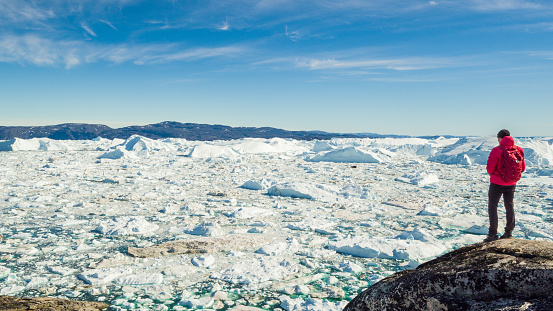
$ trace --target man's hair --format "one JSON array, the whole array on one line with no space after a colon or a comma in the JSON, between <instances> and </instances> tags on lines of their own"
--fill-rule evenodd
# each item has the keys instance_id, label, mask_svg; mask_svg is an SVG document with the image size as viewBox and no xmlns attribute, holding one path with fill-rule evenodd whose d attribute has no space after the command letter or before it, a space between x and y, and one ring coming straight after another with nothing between
<instances>
[{"instance_id":1,"label":"man's hair","mask_svg":"<svg viewBox=\"0 0 553 311\"><path fill-rule=\"evenodd\" d=\"M508 130L504 129L503 129L499 131L497 135L498 138L504 138L506 136L510 136L510 132Z\"/></svg>"}]
</instances>

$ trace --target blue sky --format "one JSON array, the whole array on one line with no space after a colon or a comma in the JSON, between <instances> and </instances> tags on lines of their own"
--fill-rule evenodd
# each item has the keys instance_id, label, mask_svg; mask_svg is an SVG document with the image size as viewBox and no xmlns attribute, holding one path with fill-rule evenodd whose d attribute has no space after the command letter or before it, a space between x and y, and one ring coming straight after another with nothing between
<instances>
[{"instance_id":1,"label":"blue sky","mask_svg":"<svg viewBox=\"0 0 553 311\"><path fill-rule=\"evenodd\" d=\"M0 0L0 125L40 125L73 122L99 123L115 127L171 121L246 126L268 126L293 130L321 130L333 132L371 132L385 134L430 135L492 135L502 128L509 128L514 136L553 136L553 2L542 0L442 0L429 1L407 0L305 0L301 1L275 0L182 1L178 0L54 0L48 1Z\"/></svg>"}]
</instances>

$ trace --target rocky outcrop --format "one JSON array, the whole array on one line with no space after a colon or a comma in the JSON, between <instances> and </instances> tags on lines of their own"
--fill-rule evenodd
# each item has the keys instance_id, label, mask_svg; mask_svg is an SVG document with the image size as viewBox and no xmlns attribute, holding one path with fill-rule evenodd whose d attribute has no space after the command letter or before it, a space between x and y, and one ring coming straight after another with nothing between
<instances>
[{"instance_id":1,"label":"rocky outcrop","mask_svg":"<svg viewBox=\"0 0 553 311\"><path fill-rule=\"evenodd\" d=\"M53 311L95 311L104 310L110 306L108 304L96 302L76 301L46 297L32 298L23 298L8 296L0 296L0 311L19 311L30 310Z\"/></svg>"},{"instance_id":2,"label":"rocky outcrop","mask_svg":"<svg viewBox=\"0 0 553 311\"><path fill-rule=\"evenodd\" d=\"M258 235L228 235L230 236L218 237L205 237L187 240L177 240L164 243L149 247L141 248L129 247L127 252L130 256L143 258L150 257L155 257L167 255L190 254L197 254L210 253L225 250L238 250L257 247L266 244L270 241L268 238Z\"/></svg>"},{"instance_id":3,"label":"rocky outcrop","mask_svg":"<svg viewBox=\"0 0 553 311\"><path fill-rule=\"evenodd\" d=\"M553 242L533 241L514 239L507 239L486 243L478 243L455 250L423 264L413 270L406 270L395 274L371 286L356 297L345 307L344 311L392 311L407 310L411 311L424 310L472 310L538 310L548 311L553 310Z\"/></svg>"}]
</instances>

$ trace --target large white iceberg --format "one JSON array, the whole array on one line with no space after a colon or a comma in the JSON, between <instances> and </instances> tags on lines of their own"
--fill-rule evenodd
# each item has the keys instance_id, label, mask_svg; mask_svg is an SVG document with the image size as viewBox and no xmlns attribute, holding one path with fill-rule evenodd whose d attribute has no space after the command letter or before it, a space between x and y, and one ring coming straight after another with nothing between
<instances>
[{"instance_id":1,"label":"large white iceberg","mask_svg":"<svg viewBox=\"0 0 553 311\"><path fill-rule=\"evenodd\" d=\"M194 147L190 152L188 156L192 158L219 158L217 157L226 158L236 158L239 154L235 150L230 147L226 146L222 146L207 144L201 144Z\"/></svg>"},{"instance_id":2,"label":"large white iceberg","mask_svg":"<svg viewBox=\"0 0 553 311\"><path fill-rule=\"evenodd\" d=\"M339 190L334 187L324 185L307 183L295 182L289 182L287 183L283 183L277 184L268 189L267 194L274 196L280 196L297 198L310 199L317 200L325 202L336 202L340 200L337 194Z\"/></svg>"},{"instance_id":3,"label":"large white iceberg","mask_svg":"<svg viewBox=\"0 0 553 311\"><path fill-rule=\"evenodd\" d=\"M37 138L27 139L16 138L9 140L0 142L0 151L49 151L68 150L73 149L63 141L54 140L46 138Z\"/></svg>"},{"instance_id":4,"label":"large white iceberg","mask_svg":"<svg viewBox=\"0 0 553 311\"><path fill-rule=\"evenodd\" d=\"M356 147L348 147L336 150L335 150L322 154L318 154L310 158L307 158L306 161L311 162L324 162L347 163L381 163L386 162L382 156L370 151L365 151L360 149Z\"/></svg>"}]
</instances>

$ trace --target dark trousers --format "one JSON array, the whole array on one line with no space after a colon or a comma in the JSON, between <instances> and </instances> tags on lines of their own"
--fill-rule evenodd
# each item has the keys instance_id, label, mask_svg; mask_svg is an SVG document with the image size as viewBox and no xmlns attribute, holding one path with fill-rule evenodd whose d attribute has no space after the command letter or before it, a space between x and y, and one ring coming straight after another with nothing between
<instances>
[{"instance_id":1,"label":"dark trousers","mask_svg":"<svg viewBox=\"0 0 553 311\"><path fill-rule=\"evenodd\" d=\"M498 214L497 210L498 206L501 196L503 196L504 204L506 212L506 221L505 234L511 234L515 226L514 201L514 196L516 185L503 186L491 183L489 188L488 197L488 211L490 224L489 229L489 235L492 236L497 235L498 223Z\"/></svg>"}]
</instances>

